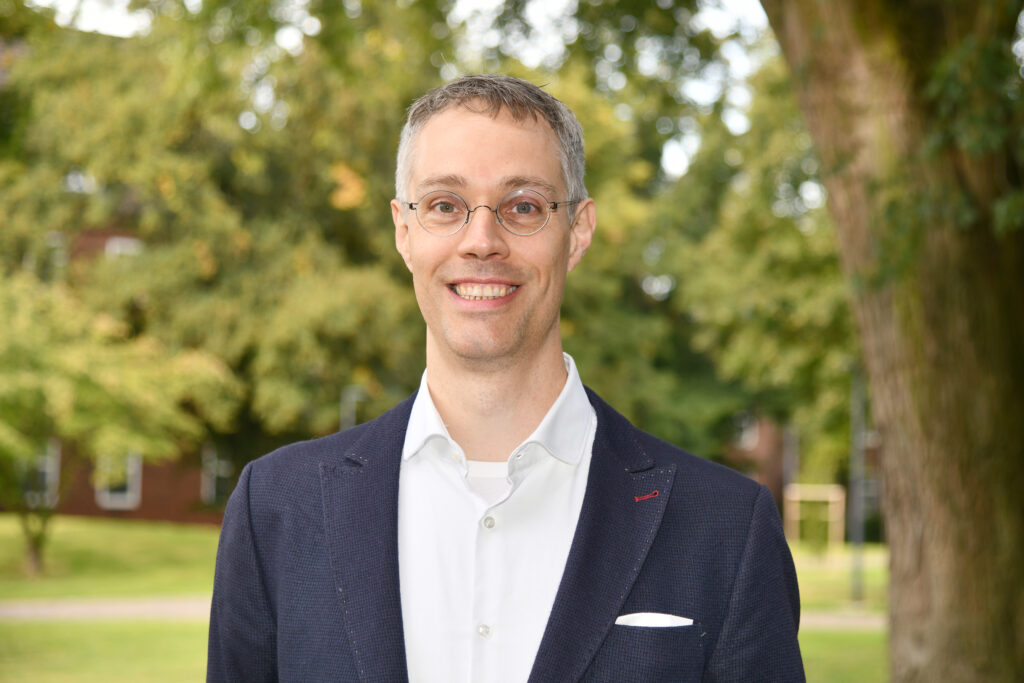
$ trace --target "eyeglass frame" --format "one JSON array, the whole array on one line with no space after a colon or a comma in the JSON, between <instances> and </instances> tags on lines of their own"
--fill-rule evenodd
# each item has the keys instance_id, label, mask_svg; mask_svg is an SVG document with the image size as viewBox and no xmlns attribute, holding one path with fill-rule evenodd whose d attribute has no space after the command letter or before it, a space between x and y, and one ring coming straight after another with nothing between
<instances>
[{"instance_id":1,"label":"eyeglass frame","mask_svg":"<svg viewBox=\"0 0 1024 683\"><path fill-rule=\"evenodd\" d=\"M552 215L557 211L560 206L577 204L584 200L566 200L551 202L540 192L527 188L517 188L504 195L497 203L497 207L493 208L486 204L480 204L474 207L469 208L469 202L456 192L449 190L432 190L425 193L415 202L399 202L404 206L413 211L421 228L430 234L441 237L447 237L457 234L471 221L473 213L480 208L485 208L494 213L496 220L501 227L511 234L522 237L530 236L538 233L549 223ZM500 215L498 209L504 201L515 194L528 192L538 196L548 207L549 211L543 224L534 231L526 233L515 232L505 224ZM452 232L446 233L437 233L427 228L421 220L417 208L427 196L435 193L443 193L451 195L459 199L466 208L466 216L462 224Z\"/></svg>"}]
</instances>

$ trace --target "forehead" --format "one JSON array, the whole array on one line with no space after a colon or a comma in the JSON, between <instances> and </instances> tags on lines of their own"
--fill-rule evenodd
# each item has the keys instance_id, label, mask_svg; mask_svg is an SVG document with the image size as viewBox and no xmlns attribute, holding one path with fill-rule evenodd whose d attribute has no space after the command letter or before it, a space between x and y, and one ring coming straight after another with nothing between
<instances>
[{"instance_id":1,"label":"forehead","mask_svg":"<svg viewBox=\"0 0 1024 683\"><path fill-rule=\"evenodd\" d=\"M510 179L533 179L550 191L564 189L557 136L543 118L528 117L517 121L504 109L496 114L474 111L461 105L443 110L427 121L420 130L415 141L410 180L413 190L426 189L436 181L444 180L446 184L459 183L464 187L450 189L486 189L506 185Z\"/></svg>"}]
</instances>

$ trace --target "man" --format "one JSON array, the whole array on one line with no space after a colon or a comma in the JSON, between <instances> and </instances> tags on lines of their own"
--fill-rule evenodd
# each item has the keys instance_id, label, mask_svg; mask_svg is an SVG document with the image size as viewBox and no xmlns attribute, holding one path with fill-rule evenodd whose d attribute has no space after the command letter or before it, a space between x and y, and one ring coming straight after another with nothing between
<instances>
[{"instance_id":1,"label":"man","mask_svg":"<svg viewBox=\"0 0 1024 683\"><path fill-rule=\"evenodd\" d=\"M376 420L325 438L289 446L247 465L227 507L218 553L209 642L208 681L556 682L579 681L803 681L797 634L799 603L793 565L770 493L751 480L674 448L638 430L582 385L573 361L561 350L559 312L565 279L587 251L596 225L595 206L583 186L583 132L570 110L535 85L504 76L470 76L428 93L413 105L400 142L393 213L397 248L409 269L427 330L426 367L418 393Z\"/></svg>"}]
</instances>

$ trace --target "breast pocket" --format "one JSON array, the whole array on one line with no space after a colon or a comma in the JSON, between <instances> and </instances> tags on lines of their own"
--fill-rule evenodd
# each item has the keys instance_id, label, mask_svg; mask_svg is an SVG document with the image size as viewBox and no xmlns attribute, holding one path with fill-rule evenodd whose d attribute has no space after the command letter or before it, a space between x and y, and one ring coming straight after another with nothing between
<instances>
[{"instance_id":1,"label":"breast pocket","mask_svg":"<svg viewBox=\"0 0 1024 683\"><path fill-rule=\"evenodd\" d=\"M647 627L615 625L597 652L582 680L591 683L655 682L659 683L700 681L704 666L704 653L702 640L703 628L697 621L688 626L664 627Z\"/></svg>"}]
</instances>

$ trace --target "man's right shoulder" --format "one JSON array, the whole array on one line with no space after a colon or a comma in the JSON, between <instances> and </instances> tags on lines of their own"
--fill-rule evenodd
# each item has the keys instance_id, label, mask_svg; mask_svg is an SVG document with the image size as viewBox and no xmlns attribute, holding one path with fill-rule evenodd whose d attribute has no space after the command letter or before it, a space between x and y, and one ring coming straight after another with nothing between
<instances>
[{"instance_id":1,"label":"man's right shoulder","mask_svg":"<svg viewBox=\"0 0 1024 683\"><path fill-rule=\"evenodd\" d=\"M403 444L414 394L376 418L348 429L318 438L296 442L283 446L246 464L251 476L259 475L263 479L289 479L297 475L317 473L321 465L339 464L347 457L372 458L386 451L397 443L399 450Z\"/></svg>"}]
</instances>

